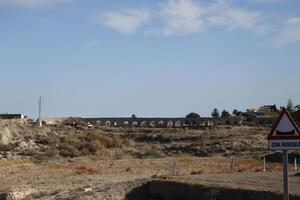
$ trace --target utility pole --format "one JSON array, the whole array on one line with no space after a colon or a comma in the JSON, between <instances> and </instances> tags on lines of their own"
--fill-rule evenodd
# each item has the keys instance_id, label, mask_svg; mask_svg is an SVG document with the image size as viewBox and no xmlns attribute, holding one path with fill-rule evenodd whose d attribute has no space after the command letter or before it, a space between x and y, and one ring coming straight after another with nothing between
<instances>
[{"instance_id":1,"label":"utility pole","mask_svg":"<svg viewBox=\"0 0 300 200\"><path fill-rule=\"evenodd\" d=\"M39 100L39 104L38 102L39 106L39 110L38 125L40 127L42 127L41 112L42 114L42 98L40 95Z\"/></svg>"},{"instance_id":2,"label":"utility pole","mask_svg":"<svg viewBox=\"0 0 300 200\"><path fill-rule=\"evenodd\" d=\"M266 172L266 157L264 155L263 160L263 172Z\"/></svg>"},{"instance_id":3,"label":"utility pole","mask_svg":"<svg viewBox=\"0 0 300 200\"><path fill-rule=\"evenodd\" d=\"M283 156L283 186L284 192L283 196L284 198L282 199L287 200L289 200L289 196L288 175L288 150L283 150L282 154Z\"/></svg>"}]
</instances>

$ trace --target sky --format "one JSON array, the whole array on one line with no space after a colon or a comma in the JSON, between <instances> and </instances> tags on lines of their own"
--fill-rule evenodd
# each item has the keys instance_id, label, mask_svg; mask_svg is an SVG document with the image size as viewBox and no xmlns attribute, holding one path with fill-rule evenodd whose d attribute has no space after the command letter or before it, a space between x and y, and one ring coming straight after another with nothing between
<instances>
[{"instance_id":1,"label":"sky","mask_svg":"<svg viewBox=\"0 0 300 200\"><path fill-rule=\"evenodd\" d=\"M213 108L231 110L235 109L244 110L268 104L286 105L288 99L292 99L295 105L300 103L300 0L156 0L152 1L130 0L0 0L0 90L2 94L0 100L0 113L22 113L33 118L37 117L39 96L43 97L43 116L71 116L94 117L109 116L113 117L130 116L134 113L139 117L181 117L191 112L196 112L203 116L209 116Z\"/></svg>"}]
</instances>

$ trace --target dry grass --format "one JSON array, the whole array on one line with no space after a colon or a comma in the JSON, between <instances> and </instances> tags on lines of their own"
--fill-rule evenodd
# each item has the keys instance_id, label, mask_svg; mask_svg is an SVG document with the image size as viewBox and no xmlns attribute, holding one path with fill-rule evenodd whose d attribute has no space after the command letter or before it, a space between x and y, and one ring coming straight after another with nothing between
<instances>
[{"instance_id":1,"label":"dry grass","mask_svg":"<svg viewBox=\"0 0 300 200\"><path fill-rule=\"evenodd\" d=\"M259 160L249 159L239 159L241 160L237 160L235 164L234 170L240 172L244 172L248 171L253 172L259 172L263 171L263 162ZM266 171L270 171L268 172L274 171L278 171L282 169L282 163L278 163L273 162L269 163L266 163Z\"/></svg>"},{"instance_id":2,"label":"dry grass","mask_svg":"<svg viewBox=\"0 0 300 200\"><path fill-rule=\"evenodd\" d=\"M33 162L29 159L15 159L11 160L0 160L0 167L5 167L22 165L33 164Z\"/></svg>"},{"instance_id":3,"label":"dry grass","mask_svg":"<svg viewBox=\"0 0 300 200\"><path fill-rule=\"evenodd\" d=\"M100 167L98 167L94 165L90 164L85 164L77 165L71 164L55 163L51 163L53 164L49 164L48 167L58 170L68 170L75 171L73 172L77 175L83 175L87 174L90 175L97 174L101 174L102 169L101 171Z\"/></svg>"},{"instance_id":4,"label":"dry grass","mask_svg":"<svg viewBox=\"0 0 300 200\"><path fill-rule=\"evenodd\" d=\"M77 166L75 169L75 174L79 175L88 174L88 175L101 174L101 170L93 166L89 166L81 165L82 166Z\"/></svg>"},{"instance_id":5,"label":"dry grass","mask_svg":"<svg viewBox=\"0 0 300 200\"><path fill-rule=\"evenodd\" d=\"M58 142L57 138L46 135L47 136L40 136L37 140L38 143L46 145L53 145L57 143Z\"/></svg>"},{"instance_id":6,"label":"dry grass","mask_svg":"<svg viewBox=\"0 0 300 200\"><path fill-rule=\"evenodd\" d=\"M261 170L262 168L262 163L260 161L251 159L244 159L246 160L242 159L244 160L237 160L234 165L234 170L239 172L250 171L255 171L259 169Z\"/></svg>"},{"instance_id":7,"label":"dry grass","mask_svg":"<svg viewBox=\"0 0 300 200\"><path fill-rule=\"evenodd\" d=\"M282 163L267 163L266 166L266 171L277 171L282 170Z\"/></svg>"},{"instance_id":8,"label":"dry grass","mask_svg":"<svg viewBox=\"0 0 300 200\"><path fill-rule=\"evenodd\" d=\"M61 137L49 136L42 136L38 138L38 143L48 146L44 152L44 156L49 157L53 157L57 155L64 157L78 157L90 155L97 155L101 154L101 151L105 149L112 149L116 148L121 149L126 147L134 146L133 142L126 138L122 138L115 136L107 136L100 132L93 130L82 131L82 132L78 134L73 134L65 135Z\"/></svg>"}]
</instances>

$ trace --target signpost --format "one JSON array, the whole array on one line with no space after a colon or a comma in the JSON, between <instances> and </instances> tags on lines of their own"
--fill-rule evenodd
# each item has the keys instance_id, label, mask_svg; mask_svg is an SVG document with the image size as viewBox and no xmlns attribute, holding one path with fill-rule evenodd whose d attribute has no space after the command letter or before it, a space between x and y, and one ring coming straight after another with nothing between
<instances>
[{"instance_id":1,"label":"signpost","mask_svg":"<svg viewBox=\"0 0 300 200\"><path fill-rule=\"evenodd\" d=\"M282 150L283 172L283 184L284 196L283 200L289 200L288 181L288 150L295 150L300 149L300 129L292 118L290 114L287 110L288 109L283 109L283 110L277 120L273 126L271 131L268 136L268 148L271 150Z\"/></svg>"}]
</instances>

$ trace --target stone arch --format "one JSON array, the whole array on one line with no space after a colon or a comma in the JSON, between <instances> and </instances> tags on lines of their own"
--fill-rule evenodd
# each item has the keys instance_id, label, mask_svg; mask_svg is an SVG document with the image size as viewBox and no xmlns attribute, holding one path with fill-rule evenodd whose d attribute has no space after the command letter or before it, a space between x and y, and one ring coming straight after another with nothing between
<instances>
[{"instance_id":1,"label":"stone arch","mask_svg":"<svg viewBox=\"0 0 300 200\"><path fill-rule=\"evenodd\" d=\"M99 120L97 120L96 123L96 125L101 125L101 121Z\"/></svg>"},{"instance_id":2,"label":"stone arch","mask_svg":"<svg viewBox=\"0 0 300 200\"><path fill-rule=\"evenodd\" d=\"M42 121L41 123L44 127L45 125L46 127L47 123L46 121Z\"/></svg>"},{"instance_id":3,"label":"stone arch","mask_svg":"<svg viewBox=\"0 0 300 200\"><path fill-rule=\"evenodd\" d=\"M165 121L161 120L158 122L158 127L165 127Z\"/></svg>"},{"instance_id":4,"label":"stone arch","mask_svg":"<svg viewBox=\"0 0 300 200\"><path fill-rule=\"evenodd\" d=\"M206 125L205 121L200 121L199 124L200 127L205 127Z\"/></svg>"},{"instance_id":5,"label":"stone arch","mask_svg":"<svg viewBox=\"0 0 300 200\"><path fill-rule=\"evenodd\" d=\"M110 121L106 121L105 124L105 126L111 126L111 122Z\"/></svg>"},{"instance_id":6,"label":"stone arch","mask_svg":"<svg viewBox=\"0 0 300 200\"><path fill-rule=\"evenodd\" d=\"M175 123L175 127L181 127L181 121L176 121Z\"/></svg>"},{"instance_id":7,"label":"stone arch","mask_svg":"<svg viewBox=\"0 0 300 200\"><path fill-rule=\"evenodd\" d=\"M184 122L184 126L189 126L190 124L188 120L187 120Z\"/></svg>"},{"instance_id":8,"label":"stone arch","mask_svg":"<svg viewBox=\"0 0 300 200\"><path fill-rule=\"evenodd\" d=\"M132 127L137 127L138 126L138 122L137 121L133 121L132 123Z\"/></svg>"},{"instance_id":9,"label":"stone arch","mask_svg":"<svg viewBox=\"0 0 300 200\"><path fill-rule=\"evenodd\" d=\"M149 127L155 128L155 121L150 121L149 125L151 126Z\"/></svg>"},{"instance_id":10,"label":"stone arch","mask_svg":"<svg viewBox=\"0 0 300 200\"><path fill-rule=\"evenodd\" d=\"M209 127L214 125L215 124L211 121L207 121L207 126L209 126Z\"/></svg>"},{"instance_id":11,"label":"stone arch","mask_svg":"<svg viewBox=\"0 0 300 200\"><path fill-rule=\"evenodd\" d=\"M129 122L128 121L124 121L123 124L123 126L129 126Z\"/></svg>"},{"instance_id":12,"label":"stone arch","mask_svg":"<svg viewBox=\"0 0 300 200\"><path fill-rule=\"evenodd\" d=\"M173 127L173 123L174 125L173 120L172 122L171 120L167 122L167 127Z\"/></svg>"},{"instance_id":13,"label":"stone arch","mask_svg":"<svg viewBox=\"0 0 300 200\"><path fill-rule=\"evenodd\" d=\"M146 127L147 126L147 122L146 121L142 121L141 123L141 127Z\"/></svg>"},{"instance_id":14,"label":"stone arch","mask_svg":"<svg viewBox=\"0 0 300 200\"><path fill-rule=\"evenodd\" d=\"M162 124L163 126L165 122L162 120L161 120L157 123L162 126Z\"/></svg>"}]
</instances>

